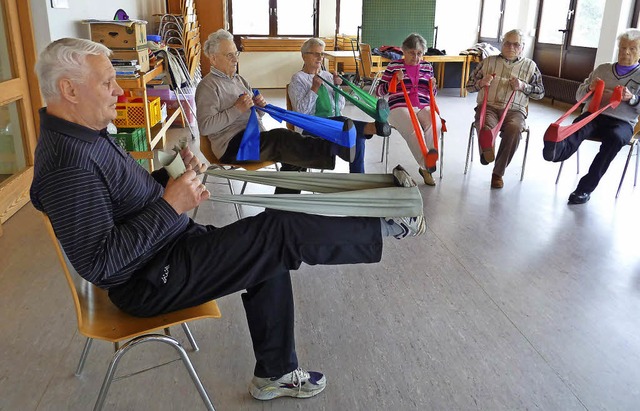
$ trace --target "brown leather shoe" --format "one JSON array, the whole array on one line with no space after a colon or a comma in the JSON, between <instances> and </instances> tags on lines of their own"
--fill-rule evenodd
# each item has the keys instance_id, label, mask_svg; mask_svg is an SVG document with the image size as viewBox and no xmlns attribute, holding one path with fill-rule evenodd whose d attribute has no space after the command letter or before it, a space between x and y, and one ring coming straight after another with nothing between
<instances>
[{"instance_id":1,"label":"brown leather shoe","mask_svg":"<svg viewBox=\"0 0 640 411\"><path fill-rule=\"evenodd\" d=\"M491 183L491 187L494 188L499 189L503 188L504 184L503 179L502 177L496 174L492 174Z\"/></svg>"},{"instance_id":2,"label":"brown leather shoe","mask_svg":"<svg viewBox=\"0 0 640 411\"><path fill-rule=\"evenodd\" d=\"M418 171L419 173L423 178L424 183L429 186L433 186L437 185L431 173L425 169L419 168Z\"/></svg>"}]
</instances>

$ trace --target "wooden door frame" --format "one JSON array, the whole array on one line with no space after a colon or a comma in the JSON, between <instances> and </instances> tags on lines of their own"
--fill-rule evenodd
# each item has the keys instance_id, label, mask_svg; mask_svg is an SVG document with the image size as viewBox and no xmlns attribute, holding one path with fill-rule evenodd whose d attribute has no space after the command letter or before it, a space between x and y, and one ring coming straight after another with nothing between
<instances>
[{"instance_id":1,"label":"wooden door frame","mask_svg":"<svg viewBox=\"0 0 640 411\"><path fill-rule=\"evenodd\" d=\"M37 141L36 132L39 123L37 115L38 110L42 105L37 79L33 69L36 60L36 56L30 2L21 0L1 0L5 12L6 33L12 68L15 78L0 83L1 105L16 101L19 113L21 132L25 156L25 168L0 184L0 225L10 217L29 201L29 191L33 175L34 152Z\"/></svg>"}]
</instances>

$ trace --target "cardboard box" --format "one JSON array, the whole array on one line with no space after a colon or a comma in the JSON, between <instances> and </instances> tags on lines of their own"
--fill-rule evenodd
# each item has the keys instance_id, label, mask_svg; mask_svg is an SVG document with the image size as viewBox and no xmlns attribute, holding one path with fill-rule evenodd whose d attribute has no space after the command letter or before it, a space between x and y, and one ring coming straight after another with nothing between
<instances>
[{"instance_id":1,"label":"cardboard box","mask_svg":"<svg viewBox=\"0 0 640 411\"><path fill-rule=\"evenodd\" d=\"M138 64L141 66L140 71L143 72L149 71L150 67L149 56L149 49L146 47L138 49L132 50L113 50L113 51L110 57L114 59L134 60L138 60Z\"/></svg>"},{"instance_id":2,"label":"cardboard box","mask_svg":"<svg viewBox=\"0 0 640 411\"><path fill-rule=\"evenodd\" d=\"M121 21L116 23L94 22L90 22L91 36L91 40L103 44L109 48L114 49L136 49L142 47L146 47L147 43L146 32L146 23L138 22L129 22Z\"/></svg>"}]
</instances>

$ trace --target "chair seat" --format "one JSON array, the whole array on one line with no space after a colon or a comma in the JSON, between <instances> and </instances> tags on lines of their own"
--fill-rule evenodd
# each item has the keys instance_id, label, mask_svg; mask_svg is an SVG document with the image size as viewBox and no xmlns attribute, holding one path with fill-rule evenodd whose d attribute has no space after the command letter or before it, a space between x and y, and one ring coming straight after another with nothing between
<instances>
[{"instance_id":1,"label":"chair seat","mask_svg":"<svg viewBox=\"0 0 640 411\"><path fill-rule=\"evenodd\" d=\"M227 163L221 162L213 152L211 148L211 144L207 136L201 136L200 141L200 149L203 155L207 160L210 164L224 167L237 168L241 168L250 171L255 171L275 164L275 162L271 161L250 162L232 163Z\"/></svg>"},{"instance_id":2,"label":"chair seat","mask_svg":"<svg viewBox=\"0 0 640 411\"><path fill-rule=\"evenodd\" d=\"M84 283L77 287L79 296L82 319L78 327L80 333L87 337L104 340L111 342L117 342L130 339L140 335L170 327L188 321L207 318L220 318L221 314L216 301L210 301L201 305L172 312L152 317L137 317L129 315L116 307L109 299L107 292L85 281Z\"/></svg>"}]
</instances>

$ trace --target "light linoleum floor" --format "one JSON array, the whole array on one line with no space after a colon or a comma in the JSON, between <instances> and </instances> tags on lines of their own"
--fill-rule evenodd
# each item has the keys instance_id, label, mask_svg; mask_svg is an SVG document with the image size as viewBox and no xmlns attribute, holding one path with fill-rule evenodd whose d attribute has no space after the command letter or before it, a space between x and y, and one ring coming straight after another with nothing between
<instances>
[{"instance_id":1,"label":"light linoleum floor","mask_svg":"<svg viewBox=\"0 0 640 411\"><path fill-rule=\"evenodd\" d=\"M614 197L628 148L618 155L587 205L567 206L567 198L579 179L575 171L575 157L569 160L558 185L554 184L558 165L545 162L541 156L543 130L567 108L532 102L528 118L532 132L524 179L520 182L524 143L505 174L505 188L490 190L491 166L481 166L476 152L469 173L463 175L466 146L476 96L458 97L455 89L445 89L437 100L449 129L445 137L443 177L434 188L421 185L429 231L421 237L403 240L387 239L381 263L372 265L304 266L293 273L297 318L297 349L302 366L323 371L329 381L325 392L308 400L282 399L259 403L246 392L253 368L253 354L239 294L219 299L222 319L197 321L191 328L202 349L190 356L218 410L568 410L640 410L640 261L638 254L640 187L634 188L631 166L618 200ZM73 375L85 339L76 332L76 319L67 286L40 217L30 204L5 223L0 245L0 299L1 325L0 410L83 410L92 409L113 348L107 343L95 342L82 377ZM197 392L179 362L113 383L106 401L105 410L204 410ZM121 366L124 373L176 356L167 347L151 345L130 353ZM400 135L393 131L388 165L403 164L418 182L417 166ZM225 225L235 220L232 206L207 203L201 209L198 222ZM382 139L374 136L367 144L366 171L385 172L380 157ZM583 145L581 173L585 172L598 147L589 141ZM284 90L264 90L268 101L284 107ZM188 134L179 129L172 132L172 143ZM347 107L346 115L366 119L353 107ZM186 339L179 328L173 333L186 345ZM258 212L245 207L245 215ZM265 190L254 185L248 191ZM337 170L346 171L345 162Z\"/></svg>"}]
</instances>

